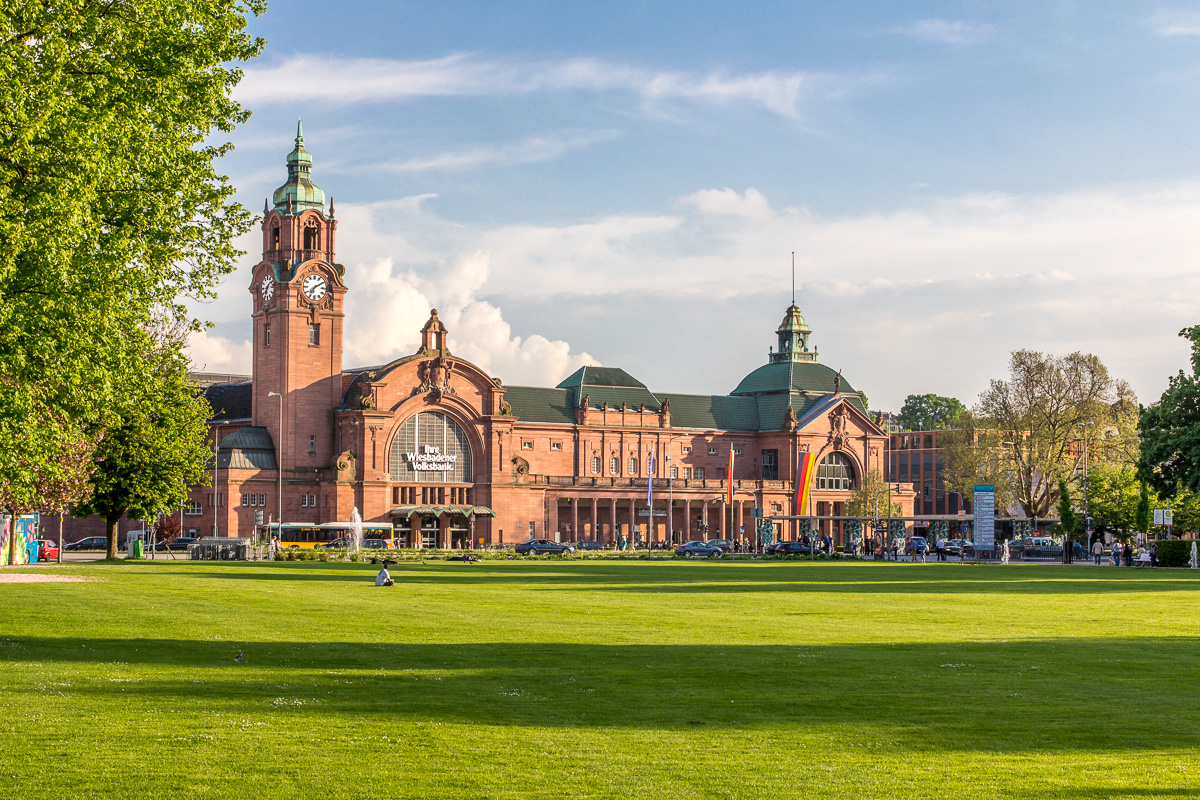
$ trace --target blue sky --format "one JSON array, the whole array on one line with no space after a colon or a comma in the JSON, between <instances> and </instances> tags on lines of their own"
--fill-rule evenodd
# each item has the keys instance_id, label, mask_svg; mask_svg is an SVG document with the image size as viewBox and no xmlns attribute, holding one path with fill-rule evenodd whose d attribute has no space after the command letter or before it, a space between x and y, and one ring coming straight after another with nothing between
<instances>
[{"instance_id":1,"label":"blue sky","mask_svg":"<svg viewBox=\"0 0 1200 800\"><path fill-rule=\"evenodd\" d=\"M725 393L764 359L790 297L790 258L797 252L797 298L825 362L868 393L873 407L897 410L907 393L949 393L971 404L1017 348L1095 352L1148 402L1187 358L1175 331L1200 321L1196 231L1200 228L1200 3L1009 2L809 3L486 3L316 2L278 0L253 27L269 43L236 92L254 117L230 137L237 149L223 164L253 211L281 180L297 117L303 117L316 182L338 201L339 258L348 269L346 365L379 363L412 351L430 306L440 308L455 350L511 384L553 384L583 362L623 367L658 391ZM197 361L212 370L248 370L248 282L257 240L246 237L249 254L204 314L217 325L192 345Z\"/></svg>"}]
</instances>

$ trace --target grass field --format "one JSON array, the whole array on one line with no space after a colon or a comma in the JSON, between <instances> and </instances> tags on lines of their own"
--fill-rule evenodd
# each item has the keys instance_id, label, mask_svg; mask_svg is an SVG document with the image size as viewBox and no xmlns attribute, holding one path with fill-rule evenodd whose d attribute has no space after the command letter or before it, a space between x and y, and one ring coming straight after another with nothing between
<instances>
[{"instance_id":1,"label":"grass field","mask_svg":"<svg viewBox=\"0 0 1200 800\"><path fill-rule=\"evenodd\" d=\"M19 798L159 797L202 798L382 797L857 798L1200 798L1200 592L1196 572L1075 567L857 564L576 562L400 564L393 588L374 588L368 564L306 562L253 564L167 562L50 568L50 572L94 577L86 583L0 584L0 796Z\"/></svg>"}]
</instances>

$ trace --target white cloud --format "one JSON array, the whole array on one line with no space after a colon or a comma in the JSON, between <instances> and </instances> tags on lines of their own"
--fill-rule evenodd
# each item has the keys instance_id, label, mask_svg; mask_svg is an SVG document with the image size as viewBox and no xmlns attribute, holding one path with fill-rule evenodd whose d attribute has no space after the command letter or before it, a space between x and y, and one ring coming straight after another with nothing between
<instances>
[{"instance_id":1,"label":"white cloud","mask_svg":"<svg viewBox=\"0 0 1200 800\"><path fill-rule=\"evenodd\" d=\"M199 331L191 334L188 341L187 352L195 371L247 375L251 373L252 355L252 343L247 339L235 339L218 335L210 331Z\"/></svg>"},{"instance_id":2,"label":"white cloud","mask_svg":"<svg viewBox=\"0 0 1200 800\"><path fill-rule=\"evenodd\" d=\"M952 45L964 45L973 44L988 38L993 32L992 25L957 20L935 19L924 19L905 26L890 29L890 33L924 41Z\"/></svg>"},{"instance_id":3,"label":"white cloud","mask_svg":"<svg viewBox=\"0 0 1200 800\"><path fill-rule=\"evenodd\" d=\"M906 393L933 391L971 401L1001 371L1012 348L1095 352L1146 401L1160 394L1168 376L1186 364L1187 348L1174 333L1199 321L1194 298L1200 294L1200 265L1193 234L1200 216L1200 183L1114 187L1045 196L990 193L934 198L884 213L827 217L801 207L775 207L756 189L706 189L669 201L661 213L614 215L557 225L468 223L441 218L416 196L378 204L339 204L339 260L347 264L346 366L377 364L414 351L429 309L436 307L450 329L453 350L509 383L553 385L583 362L619 365L665 391L725 392L763 359L790 293L790 251L796 250L798 299L826 363L841 369L880 406L898 408ZM248 348L228 326L249 317L248 271L228 279L219 308L208 309L223 327L193 343L193 351L209 370L247 370Z\"/></svg>"},{"instance_id":4,"label":"white cloud","mask_svg":"<svg viewBox=\"0 0 1200 800\"><path fill-rule=\"evenodd\" d=\"M735 189L726 188L719 190L702 190L681 198L677 202L678 206L691 207L704 214L743 217L761 217L770 213L769 205L764 195L755 189L749 188L741 195Z\"/></svg>"},{"instance_id":5,"label":"white cloud","mask_svg":"<svg viewBox=\"0 0 1200 800\"><path fill-rule=\"evenodd\" d=\"M349 367L382 364L418 350L420 328L435 307L449 332L448 343L453 352L507 383L553 385L580 366L599 363L586 353L572 353L568 342L550 340L541 335L515 336L499 308L477 297L487 283L490 266L488 255L480 252L456 258L431 276L399 267L390 256L348 268L346 281L354 290L347 293L344 341L344 362Z\"/></svg>"},{"instance_id":6,"label":"white cloud","mask_svg":"<svg viewBox=\"0 0 1200 800\"><path fill-rule=\"evenodd\" d=\"M674 71L661 71L589 58L525 61L513 58L484 58L474 54L458 53L435 59L412 61L299 55L288 58L272 67L248 67L234 97L249 106L321 101L336 103L378 102L434 96L485 96L577 91L633 93L644 101L686 100L721 104L741 102L757 105L785 117L797 117L802 86L815 77L824 85L839 83L829 75L814 76L800 71L739 74L716 70L702 74ZM306 75L306 81L296 81L295 75Z\"/></svg>"},{"instance_id":7,"label":"white cloud","mask_svg":"<svg viewBox=\"0 0 1200 800\"><path fill-rule=\"evenodd\" d=\"M1200 10L1160 10L1151 16L1150 23L1160 36L1200 36Z\"/></svg>"},{"instance_id":8,"label":"white cloud","mask_svg":"<svg viewBox=\"0 0 1200 800\"><path fill-rule=\"evenodd\" d=\"M569 152L585 148L593 144L612 140L621 134L615 131L567 131L526 138L519 141L502 144L485 144L454 151L396 162L373 164L368 168L372 171L415 172L440 170L444 171L469 169L487 166L507 166L550 161L556 159Z\"/></svg>"}]
</instances>

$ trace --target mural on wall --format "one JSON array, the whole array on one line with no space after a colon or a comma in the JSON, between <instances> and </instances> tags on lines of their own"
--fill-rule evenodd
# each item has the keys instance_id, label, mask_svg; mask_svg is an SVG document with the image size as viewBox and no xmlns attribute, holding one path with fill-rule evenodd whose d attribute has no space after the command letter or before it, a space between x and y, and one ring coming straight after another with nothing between
<instances>
[{"instance_id":1,"label":"mural on wall","mask_svg":"<svg viewBox=\"0 0 1200 800\"><path fill-rule=\"evenodd\" d=\"M38 518L35 514L18 518L14 529L9 518L4 518L3 531L0 535L0 566L11 565L19 565L29 563L30 544L37 538L38 526Z\"/></svg>"}]
</instances>

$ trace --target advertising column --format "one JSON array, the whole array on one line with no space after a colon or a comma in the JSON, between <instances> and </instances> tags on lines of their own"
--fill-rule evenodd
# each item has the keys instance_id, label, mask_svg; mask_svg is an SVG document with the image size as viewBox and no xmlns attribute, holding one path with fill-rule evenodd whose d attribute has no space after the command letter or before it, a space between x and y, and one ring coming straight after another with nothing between
<instances>
[{"instance_id":1,"label":"advertising column","mask_svg":"<svg viewBox=\"0 0 1200 800\"><path fill-rule=\"evenodd\" d=\"M975 485L974 490L975 539L974 544L975 552L993 552L995 548L995 540L994 529L995 489L994 485Z\"/></svg>"}]
</instances>

